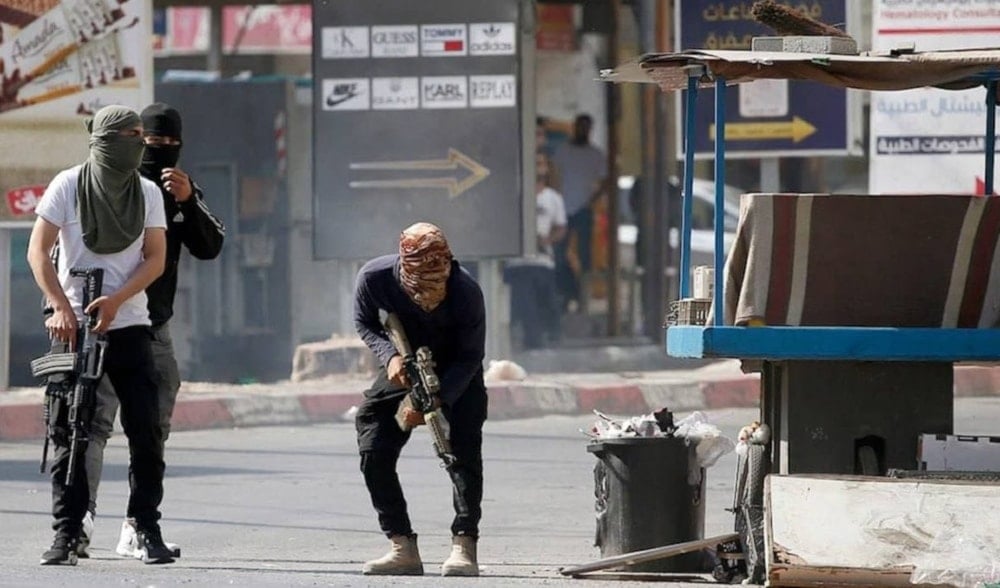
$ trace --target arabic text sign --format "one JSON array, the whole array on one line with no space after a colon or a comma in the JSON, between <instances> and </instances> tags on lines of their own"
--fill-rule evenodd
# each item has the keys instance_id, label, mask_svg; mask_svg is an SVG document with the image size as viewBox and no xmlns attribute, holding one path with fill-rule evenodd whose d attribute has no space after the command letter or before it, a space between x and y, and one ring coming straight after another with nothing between
<instances>
[{"instance_id":1,"label":"arabic text sign","mask_svg":"<svg viewBox=\"0 0 1000 588\"><path fill-rule=\"evenodd\" d=\"M763 80L731 87L728 92L726 123L733 128L727 132L726 149L727 157L800 156L815 154L847 154L851 147L847 95L845 90L815 83L783 80ZM753 36L774 36L773 31L755 21L751 13L752 1L685 0L677 3L678 49L749 50ZM714 134L710 131L714 122L714 91L699 91L697 110L695 156L712 156L715 147ZM845 0L816 0L791 4L813 18L829 24L840 25L846 21ZM678 153L683 154L683 140Z\"/></svg>"},{"instance_id":2,"label":"arabic text sign","mask_svg":"<svg viewBox=\"0 0 1000 588\"><path fill-rule=\"evenodd\" d=\"M29 186L17 188L8 191L6 195L6 203L9 214L15 218L27 218L32 215L46 188L43 184L36 186Z\"/></svg>"},{"instance_id":3,"label":"arabic text sign","mask_svg":"<svg viewBox=\"0 0 1000 588\"><path fill-rule=\"evenodd\" d=\"M984 167L986 106L984 88L959 91L923 88L900 92L873 92L871 102L871 142L869 188L872 193L968 193L981 190ZM918 50L959 49L993 45L1000 32L1000 3L987 4L955 0L879 0L873 8L873 49L887 50L906 43L915 43ZM928 155L935 156L930 164Z\"/></svg>"}]
</instances>

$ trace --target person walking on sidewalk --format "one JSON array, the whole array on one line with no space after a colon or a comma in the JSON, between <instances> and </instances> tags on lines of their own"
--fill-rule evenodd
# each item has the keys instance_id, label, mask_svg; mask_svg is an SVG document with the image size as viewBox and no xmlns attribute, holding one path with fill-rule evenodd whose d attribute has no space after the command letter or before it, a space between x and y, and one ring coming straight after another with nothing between
<instances>
[{"instance_id":1,"label":"person walking on sidewalk","mask_svg":"<svg viewBox=\"0 0 1000 588\"><path fill-rule=\"evenodd\" d=\"M562 196L550 187L550 166L548 157L543 152L536 152L536 232L537 246L534 254L508 261L505 268L505 276L511 287L510 315L512 327L519 324L523 335L523 345L525 349L536 349L555 343L560 337L560 311L555 276L554 244L561 242L565 237L567 230L567 219Z\"/></svg>"},{"instance_id":2,"label":"person walking on sidewalk","mask_svg":"<svg viewBox=\"0 0 1000 588\"><path fill-rule=\"evenodd\" d=\"M129 444L130 497L127 514L137 522L137 544L144 563L172 563L171 553L163 543L159 523L163 486L164 464L149 320L145 290L163 272L166 254L166 223L163 204L157 186L137 173L144 153L140 115L123 106L106 106L88 122L90 153L85 163L63 171L52 180L36 208L37 217L29 240L28 259L35 280L53 311L44 323L51 337L73 350L85 313L98 312L96 331L106 333L108 344L104 357L104 369L122 405L122 422ZM76 547L88 501L87 463L69 485L65 484L71 449L64 435L54 434L55 455L51 470L55 538L51 548L41 556L42 565L76 563ZM82 308L83 291L70 269L95 267L104 271L103 293L86 308ZM59 239L58 268L50 255Z\"/></svg>"},{"instance_id":3,"label":"person walking on sidewalk","mask_svg":"<svg viewBox=\"0 0 1000 588\"><path fill-rule=\"evenodd\" d=\"M552 161L560 176L560 189L568 218L569 231L574 238L565 240L556 247L557 285L564 300L565 308L573 312L579 311L583 296L583 289L587 287L583 275L592 270L591 250L594 227L594 215L592 206L599 194L598 188L605 182L608 174L606 154L591 142L593 119L589 114L581 113L575 117L572 138L558 147L552 157ZM577 267L569 261L575 258Z\"/></svg>"},{"instance_id":4,"label":"person walking on sidewalk","mask_svg":"<svg viewBox=\"0 0 1000 588\"><path fill-rule=\"evenodd\" d=\"M180 378L169 329L177 286L179 260L182 244L196 259L209 260L216 258L222 249L225 233L224 225L207 208L202 191L177 164L182 146L182 118L176 109L164 103L154 103L143 110L141 115L145 148L139 174L158 186L168 221L166 236L166 264L163 274L146 288L152 335L152 349L159 406L159 424L164 445L169 436L171 420L180 384ZM77 553L84 558L93 533L98 491L103 467L103 456L107 441L113 432L114 420L119 404L111 384L106 377L98 389L97 407L91 431L91 441L85 455L90 496ZM135 519L127 518L122 524L116 553L126 557L139 555ZM175 544L167 544L176 558L181 552Z\"/></svg>"},{"instance_id":5,"label":"person walking on sidewalk","mask_svg":"<svg viewBox=\"0 0 1000 588\"><path fill-rule=\"evenodd\" d=\"M449 470L453 487L452 552L440 569L444 576L478 576L477 547L483 488L482 428L487 416L487 398L482 366L485 344L485 310L482 290L472 277L454 259L442 230L429 223L415 223L400 234L399 253L376 258L363 265L356 280L354 315L357 332L379 360L380 371L358 410L356 420L361 470L382 530L392 543L387 555L364 563L363 573L374 575L422 575L423 567L396 469L399 454L411 435L396 423L395 414L406 394L406 378L401 358L381 325L380 312L397 314L412 348L430 347L439 377L442 411L450 424L449 438L457 461ZM422 413L409 409L403 415L410 428L424 422Z\"/></svg>"}]
</instances>

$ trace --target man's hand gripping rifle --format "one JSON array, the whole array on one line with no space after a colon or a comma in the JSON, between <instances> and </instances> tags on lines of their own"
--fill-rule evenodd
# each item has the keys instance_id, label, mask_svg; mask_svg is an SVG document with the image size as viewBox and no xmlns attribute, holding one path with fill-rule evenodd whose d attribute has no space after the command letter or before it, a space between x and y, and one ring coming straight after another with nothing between
<instances>
[{"instance_id":1,"label":"man's hand gripping rifle","mask_svg":"<svg viewBox=\"0 0 1000 588\"><path fill-rule=\"evenodd\" d=\"M65 485L72 485L75 473L77 457L83 450L89 440L88 433L96 402L96 391L103 373L104 352L107 344L104 336L94 332L98 317L96 310L87 317L85 324L78 329L75 349L53 343L53 351L31 362L32 374L38 378L45 378L46 386L43 415L47 432L44 442L40 471L44 473L47 461L49 439L60 434L68 434L70 450ZM101 295L104 269L71 269L70 276L84 278L82 307L86 308L90 303Z\"/></svg>"},{"instance_id":2,"label":"man's hand gripping rifle","mask_svg":"<svg viewBox=\"0 0 1000 588\"><path fill-rule=\"evenodd\" d=\"M413 353L399 318L391 312L385 319L384 326L387 334L397 351L402 356L409 387L407 398L402 402L396 418L401 429L405 431L411 428L404 422L402 414L407 407L422 413L431 435L434 449L437 455L442 461L445 468L449 468L458 460L452 452L451 444L445 431L447 423L441 411L439 398L440 382L434 370L434 363L430 349L423 346Z\"/></svg>"}]
</instances>

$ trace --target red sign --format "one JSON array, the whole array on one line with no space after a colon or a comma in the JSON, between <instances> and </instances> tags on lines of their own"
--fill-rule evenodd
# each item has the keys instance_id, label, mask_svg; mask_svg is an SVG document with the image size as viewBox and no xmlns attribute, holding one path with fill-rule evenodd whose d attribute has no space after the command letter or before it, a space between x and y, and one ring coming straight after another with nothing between
<instances>
[{"instance_id":1,"label":"red sign","mask_svg":"<svg viewBox=\"0 0 1000 588\"><path fill-rule=\"evenodd\" d=\"M225 52L254 53L309 53L312 48L312 31L311 4L288 5L224 6L222 16L223 48ZM208 48L210 15L208 9L203 7L172 7L167 9L167 21L165 38L159 50L164 52L179 53L205 52Z\"/></svg>"},{"instance_id":2,"label":"red sign","mask_svg":"<svg viewBox=\"0 0 1000 588\"><path fill-rule=\"evenodd\" d=\"M15 218L28 216L32 215L46 188L43 184L39 186L29 186L17 188L8 191L6 199L8 210Z\"/></svg>"},{"instance_id":3,"label":"red sign","mask_svg":"<svg viewBox=\"0 0 1000 588\"><path fill-rule=\"evenodd\" d=\"M986 188L984 179L976 176L975 181L975 195L983 196L986 195ZM995 196L998 194L994 191L993 195Z\"/></svg>"},{"instance_id":4,"label":"red sign","mask_svg":"<svg viewBox=\"0 0 1000 588\"><path fill-rule=\"evenodd\" d=\"M536 46L538 50L576 51L576 35L574 14L575 6L571 4L538 4L537 9L537 20L538 26L536 36Z\"/></svg>"}]
</instances>

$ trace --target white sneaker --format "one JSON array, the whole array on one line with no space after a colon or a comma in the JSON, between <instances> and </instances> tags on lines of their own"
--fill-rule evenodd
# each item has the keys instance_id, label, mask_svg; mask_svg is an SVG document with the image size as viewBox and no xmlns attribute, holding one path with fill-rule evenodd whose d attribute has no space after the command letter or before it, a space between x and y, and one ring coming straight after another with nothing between
<instances>
[{"instance_id":1,"label":"white sneaker","mask_svg":"<svg viewBox=\"0 0 1000 588\"><path fill-rule=\"evenodd\" d=\"M85 514L82 523L81 532L76 547L76 553L79 558L90 558L88 550L94 531L94 514L88 510Z\"/></svg>"},{"instance_id":2,"label":"white sneaker","mask_svg":"<svg viewBox=\"0 0 1000 588\"><path fill-rule=\"evenodd\" d=\"M139 546L135 521L134 519L127 519L123 521L119 540L115 550L118 555L125 557L142 558L142 551ZM181 555L181 548L176 544L164 541L164 545L171 551L174 558L179 558Z\"/></svg>"},{"instance_id":3,"label":"white sneaker","mask_svg":"<svg viewBox=\"0 0 1000 588\"><path fill-rule=\"evenodd\" d=\"M126 519L122 524L119 540L115 550L117 554L123 557L129 557L136 558L141 556L138 549L138 543L135 523L133 519Z\"/></svg>"}]
</instances>

